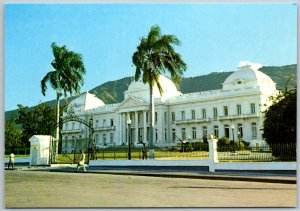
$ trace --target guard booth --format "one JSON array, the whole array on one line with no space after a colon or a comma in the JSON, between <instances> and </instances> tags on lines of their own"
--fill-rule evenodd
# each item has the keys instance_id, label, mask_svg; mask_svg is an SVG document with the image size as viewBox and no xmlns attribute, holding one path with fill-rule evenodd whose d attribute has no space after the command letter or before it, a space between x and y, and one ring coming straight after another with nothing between
<instances>
[{"instance_id":1,"label":"guard booth","mask_svg":"<svg viewBox=\"0 0 300 211\"><path fill-rule=\"evenodd\" d=\"M48 165L50 164L49 159L50 161L50 144L53 139L53 137L48 135L34 135L29 139L30 145L30 166L39 165Z\"/></svg>"}]
</instances>

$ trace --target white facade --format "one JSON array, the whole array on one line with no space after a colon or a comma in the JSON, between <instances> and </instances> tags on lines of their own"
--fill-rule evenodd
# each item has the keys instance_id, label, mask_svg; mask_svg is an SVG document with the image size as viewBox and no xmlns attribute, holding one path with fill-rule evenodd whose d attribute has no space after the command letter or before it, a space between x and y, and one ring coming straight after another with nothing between
<instances>
[{"instance_id":1,"label":"white facade","mask_svg":"<svg viewBox=\"0 0 300 211\"><path fill-rule=\"evenodd\" d=\"M270 105L269 97L277 93L275 84L270 77L259 71L255 66L248 63L240 67L224 81L222 89L184 94L177 91L176 86L167 78L161 75L159 80L164 92L161 97L156 86L154 89L155 113L154 145L174 145L179 143L179 140L202 141L204 136L209 134L213 134L220 138L225 136L232 140L237 140L238 138L251 143L251 145L263 144L260 130L263 124L263 116L262 112ZM74 108L75 113L78 117L87 121L92 120L95 131L93 135L98 148L105 146L127 144L127 119L130 115L131 123L130 127L131 135L131 140L135 144L142 142L148 143L147 138L148 129L149 99L150 101L148 84L144 84L140 81L134 82L129 85L128 89L124 94L124 101L117 104L110 104L106 105L92 94L84 93L70 103L70 107ZM71 153L75 145L75 139L88 139L89 131L86 126L78 122L68 122L63 125L62 133L63 137L62 150ZM79 147L86 147L87 141L82 141Z\"/></svg>"}]
</instances>

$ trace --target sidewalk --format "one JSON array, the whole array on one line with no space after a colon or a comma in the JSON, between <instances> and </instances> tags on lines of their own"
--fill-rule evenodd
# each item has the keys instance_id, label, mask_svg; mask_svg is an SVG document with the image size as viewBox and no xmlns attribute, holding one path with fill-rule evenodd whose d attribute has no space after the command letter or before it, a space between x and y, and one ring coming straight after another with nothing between
<instances>
[{"instance_id":1,"label":"sidewalk","mask_svg":"<svg viewBox=\"0 0 300 211\"><path fill-rule=\"evenodd\" d=\"M140 167L136 168L130 167L90 167L86 166L87 172L83 172L82 169L77 173L96 174L126 175L139 176L164 177L173 178L203 179L216 180L238 181L259 182L275 183L292 184L297 184L297 174L294 172L273 172L267 171L251 172L247 171L221 172L210 172L203 170L191 170L179 168L154 167L156 168ZM72 165L65 166L47 167L31 167L26 170L38 171L59 172L72 173L76 173L76 164ZM24 170L27 168L22 168Z\"/></svg>"},{"instance_id":2,"label":"sidewalk","mask_svg":"<svg viewBox=\"0 0 300 211\"><path fill-rule=\"evenodd\" d=\"M179 178L200 179L221 180L238 181L265 182L274 183L297 184L297 172L284 170L284 171L259 170L255 171L237 170L234 171L226 170L211 172L208 171L208 167L194 166L146 166L142 165L138 166L119 166L117 165L111 166L87 166L87 173L100 174L125 175L142 176L160 177ZM47 166L35 166L29 167L29 158L18 158L17 162L15 162L15 169L18 170L46 171L51 172L59 172L74 173L76 170L77 164L66 164ZM6 161L8 162L8 159L5 159L5 170L7 166Z\"/></svg>"}]
</instances>

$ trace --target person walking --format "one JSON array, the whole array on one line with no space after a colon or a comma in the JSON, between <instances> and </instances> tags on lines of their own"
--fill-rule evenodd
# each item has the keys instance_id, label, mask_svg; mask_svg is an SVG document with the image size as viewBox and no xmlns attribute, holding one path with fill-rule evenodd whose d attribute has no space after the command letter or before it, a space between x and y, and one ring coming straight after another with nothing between
<instances>
[{"instance_id":1,"label":"person walking","mask_svg":"<svg viewBox=\"0 0 300 211\"><path fill-rule=\"evenodd\" d=\"M147 161L147 152L146 148L145 143L143 143L142 152L142 157L143 161L145 158Z\"/></svg>"},{"instance_id":2,"label":"person walking","mask_svg":"<svg viewBox=\"0 0 300 211\"><path fill-rule=\"evenodd\" d=\"M11 152L9 156L8 170L9 169L11 165L13 171L14 167L14 160L15 156L13 152Z\"/></svg>"},{"instance_id":3,"label":"person walking","mask_svg":"<svg viewBox=\"0 0 300 211\"><path fill-rule=\"evenodd\" d=\"M81 155L80 153L80 157L77 167L77 173L81 167L82 169L83 167L84 172L86 172L85 163L85 155L82 149L80 151Z\"/></svg>"}]
</instances>

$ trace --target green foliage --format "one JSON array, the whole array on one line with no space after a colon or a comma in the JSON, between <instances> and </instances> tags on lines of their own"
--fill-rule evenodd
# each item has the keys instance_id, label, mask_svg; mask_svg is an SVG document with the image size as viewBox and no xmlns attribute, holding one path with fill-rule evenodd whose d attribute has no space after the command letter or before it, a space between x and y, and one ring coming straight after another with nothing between
<instances>
[{"instance_id":1,"label":"green foliage","mask_svg":"<svg viewBox=\"0 0 300 211\"><path fill-rule=\"evenodd\" d=\"M228 137L221 137L223 138L219 138L217 143L218 147L224 146L225 145L229 145L230 143L230 141Z\"/></svg>"},{"instance_id":2,"label":"green foliage","mask_svg":"<svg viewBox=\"0 0 300 211\"><path fill-rule=\"evenodd\" d=\"M19 109L19 114L18 119L15 121L22 126L22 136L21 138L23 146L29 146L29 144L28 140L34 135L52 135L52 137L56 127L56 112L54 108L46 104L39 104L39 105L30 110L28 107L25 107L21 105L18 105Z\"/></svg>"},{"instance_id":3,"label":"green foliage","mask_svg":"<svg viewBox=\"0 0 300 211\"><path fill-rule=\"evenodd\" d=\"M209 149L208 143L207 141L205 142L194 142L190 143L190 146L193 151L208 151Z\"/></svg>"},{"instance_id":4,"label":"green foliage","mask_svg":"<svg viewBox=\"0 0 300 211\"><path fill-rule=\"evenodd\" d=\"M16 148L24 147L23 146L21 140L22 133L15 122L16 118L14 117L13 117L10 119L5 121L5 148L6 150L10 149L12 151Z\"/></svg>"},{"instance_id":5,"label":"green foliage","mask_svg":"<svg viewBox=\"0 0 300 211\"><path fill-rule=\"evenodd\" d=\"M223 137L217 140L219 141L217 143L218 151L222 152L227 151L243 150L248 147L249 147L250 143L242 140L238 140L233 142L234 141L230 141L228 137Z\"/></svg>"},{"instance_id":6,"label":"green foliage","mask_svg":"<svg viewBox=\"0 0 300 211\"><path fill-rule=\"evenodd\" d=\"M57 93L62 94L67 97L68 92L71 96L74 92L78 95L80 91L80 87L84 84L83 74L84 75L86 71L82 60L82 56L79 54L69 50L64 46L60 47L55 44L57 43L52 43L51 47L54 59L51 63L54 70L47 73L44 77L41 82L41 91L44 96L47 89L47 83L49 82L51 86Z\"/></svg>"},{"instance_id":7,"label":"green foliage","mask_svg":"<svg viewBox=\"0 0 300 211\"><path fill-rule=\"evenodd\" d=\"M277 96L271 98L274 103L264 112L265 116L263 127L263 132L262 136L268 144L287 143L296 143L296 110L297 102L296 97L297 93L296 89L295 89L284 92L280 92Z\"/></svg>"},{"instance_id":8,"label":"green foliage","mask_svg":"<svg viewBox=\"0 0 300 211\"><path fill-rule=\"evenodd\" d=\"M278 161L297 161L296 152L296 143L286 143L282 144L271 144L270 146L272 154Z\"/></svg>"},{"instance_id":9,"label":"green foliage","mask_svg":"<svg viewBox=\"0 0 300 211\"><path fill-rule=\"evenodd\" d=\"M278 152L279 147L275 147L276 144L296 144L296 129L297 95L297 91L295 87L294 89L288 90L284 92L280 92L277 96L271 98L273 104L264 112L265 118L263 125L263 132L262 136L270 147L272 148L272 154L277 157L281 157L284 154L291 150L296 151L296 147L292 148L289 147L285 148L289 151L283 152Z\"/></svg>"}]
</instances>

